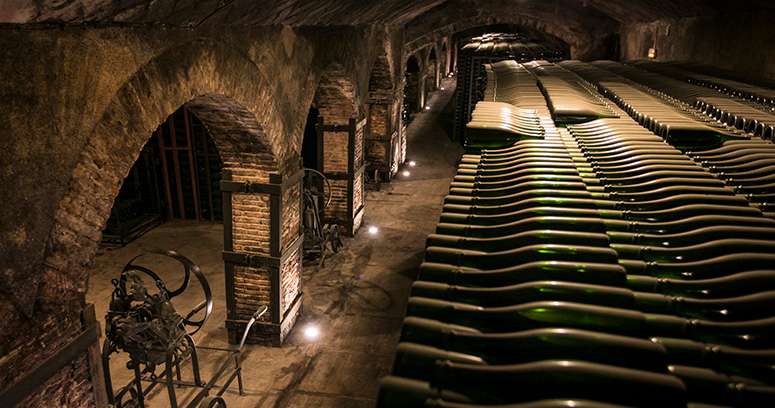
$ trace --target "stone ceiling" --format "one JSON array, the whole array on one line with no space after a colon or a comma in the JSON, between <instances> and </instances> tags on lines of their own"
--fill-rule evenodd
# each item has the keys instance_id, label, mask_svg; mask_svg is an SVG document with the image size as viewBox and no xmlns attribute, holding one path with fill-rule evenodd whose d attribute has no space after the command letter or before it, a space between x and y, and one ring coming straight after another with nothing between
<instances>
[{"instance_id":1,"label":"stone ceiling","mask_svg":"<svg viewBox=\"0 0 775 408\"><path fill-rule=\"evenodd\" d=\"M591 14L603 14L618 24L662 19L756 11L775 8L775 2L768 0L519 0L501 1L483 0L479 1L451 0L1 0L0 5L0 23L22 24L27 23L66 23L70 24L91 23L164 24L197 26L202 25L241 25L254 26L277 25L303 26L370 25L374 24L403 25L437 7L444 7L446 3L459 3L463 6L452 8L463 19L469 10L478 13L507 6L508 11L533 8L564 9L558 13L572 14L578 8L580 19L587 13L586 8L595 9Z\"/></svg>"}]
</instances>

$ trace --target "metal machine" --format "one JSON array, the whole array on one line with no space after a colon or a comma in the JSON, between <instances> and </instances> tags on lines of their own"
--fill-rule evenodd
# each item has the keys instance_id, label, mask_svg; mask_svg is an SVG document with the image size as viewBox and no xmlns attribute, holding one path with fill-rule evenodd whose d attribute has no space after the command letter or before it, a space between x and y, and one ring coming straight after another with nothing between
<instances>
[{"instance_id":1,"label":"metal machine","mask_svg":"<svg viewBox=\"0 0 775 408\"><path fill-rule=\"evenodd\" d=\"M324 265L326 254L330 245L332 252L337 253L343 245L340 235L339 225L333 224L322 224L320 215L331 203L333 195L330 181L320 172L309 168L305 168L303 202L304 248L304 258L319 258L318 268Z\"/></svg>"},{"instance_id":2,"label":"metal machine","mask_svg":"<svg viewBox=\"0 0 775 408\"><path fill-rule=\"evenodd\" d=\"M146 396L158 384L166 384L169 396L169 407L178 408L176 387L195 387L200 389L186 407L226 407L222 395L236 377L238 381L240 396L243 392L240 355L250 328L267 311L267 305L259 308L248 323L238 347L234 349L222 349L196 346L192 335L202 328L212 312L212 295L209 284L199 267L185 257L173 251L144 253L134 258L124 267L119 278L112 280L114 288L106 320L106 338L103 346L102 357L109 403L117 407L145 407ZM134 264L139 258L154 254L169 257L181 263L184 269L183 281L178 289L169 290L157 273L145 267ZM192 273L203 289L205 299L183 317L174 308L170 300L184 292L190 283ZM114 393L110 371L110 355L121 351L129 353L127 368L134 371L134 379ZM198 349L204 349L230 352L229 356L209 381L202 381L199 366ZM183 381L180 365L190 357L193 381ZM215 384L233 363L232 373L223 385ZM154 294L144 283L143 276L150 278L157 286ZM217 394L211 396L210 391L219 386ZM161 374L156 373L158 367L162 367ZM150 383L145 389L142 383Z\"/></svg>"}]
</instances>

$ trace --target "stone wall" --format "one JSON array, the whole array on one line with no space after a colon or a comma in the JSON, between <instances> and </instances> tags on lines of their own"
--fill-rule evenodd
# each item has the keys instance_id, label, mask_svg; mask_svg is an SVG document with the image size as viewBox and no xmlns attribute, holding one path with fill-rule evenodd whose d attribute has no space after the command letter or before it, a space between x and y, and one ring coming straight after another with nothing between
<instances>
[{"instance_id":1,"label":"stone wall","mask_svg":"<svg viewBox=\"0 0 775 408\"><path fill-rule=\"evenodd\" d=\"M0 389L5 389L83 330L79 315L85 305L88 275L109 211L124 179L154 129L183 104L190 103L190 108L209 127L225 165L236 178L252 176L254 181L263 181L271 170L287 176L297 168L305 119L321 74L332 61L340 61L352 82L354 105L362 106L375 54L379 53L386 31L380 28L342 29L338 36L310 28L196 28L161 26L107 27L67 26L53 28L39 27L0 30L0 96L5 102L0 114L0 145L5 157L0 163L0 196L5 197L0 219L0 259L4 259L0 300ZM83 357L58 373L22 406L87 406L93 401L90 375ZM263 295L266 273L261 268L243 268L238 275L252 281L244 286L246 307ZM244 244L259 252L265 251L261 227L264 217L262 212L255 231L250 224L234 225L238 235L245 233ZM261 203L245 203L253 212L265 209ZM299 215L289 214L286 222L294 223ZM222 106L218 112L207 109Z\"/></svg>"},{"instance_id":2,"label":"stone wall","mask_svg":"<svg viewBox=\"0 0 775 408\"><path fill-rule=\"evenodd\" d=\"M775 35L775 27L772 23L775 13L771 12L764 12L756 14L729 13L716 17L700 17L677 19L665 19L649 23L633 23L622 26L620 40L621 60L644 59L649 49L656 44L656 61L688 60L729 69L756 76L775 78L775 47L771 40Z\"/></svg>"}]
</instances>

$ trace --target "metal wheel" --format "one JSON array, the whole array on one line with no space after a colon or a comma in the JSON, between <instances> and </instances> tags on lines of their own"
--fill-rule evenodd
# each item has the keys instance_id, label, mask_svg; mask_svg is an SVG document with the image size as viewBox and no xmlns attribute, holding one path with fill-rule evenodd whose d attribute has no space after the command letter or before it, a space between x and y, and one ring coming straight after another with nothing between
<instances>
[{"instance_id":1,"label":"metal wheel","mask_svg":"<svg viewBox=\"0 0 775 408\"><path fill-rule=\"evenodd\" d=\"M226 404L223 398L219 396L210 396L203 399L200 404L198 408L225 408Z\"/></svg>"},{"instance_id":2,"label":"metal wheel","mask_svg":"<svg viewBox=\"0 0 775 408\"><path fill-rule=\"evenodd\" d=\"M322 213L325 208L332 202L332 189L330 181L320 172L314 169L304 168L304 189L311 194L323 199L324 203L318 210L318 213ZM319 191L321 184L323 190Z\"/></svg>"}]
</instances>

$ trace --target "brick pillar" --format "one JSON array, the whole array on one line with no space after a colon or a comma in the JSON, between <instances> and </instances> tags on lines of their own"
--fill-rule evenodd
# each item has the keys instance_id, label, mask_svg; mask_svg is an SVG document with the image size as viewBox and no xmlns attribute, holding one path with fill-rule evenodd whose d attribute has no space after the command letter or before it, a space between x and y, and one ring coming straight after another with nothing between
<instances>
[{"instance_id":1,"label":"brick pillar","mask_svg":"<svg viewBox=\"0 0 775 408\"><path fill-rule=\"evenodd\" d=\"M367 123L365 135L366 158L368 165L366 170L370 176L374 175L375 171L378 171L381 178L385 181L390 181L397 171L396 146L398 142L398 133L393 131L395 124L393 121L393 111L396 105L392 100L372 100L367 103Z\"/></svg>"},{"instance_id":2,"label":"brick pillar","mask_svg":"<svg viewBox=\"0 0 775 408\"><path fill-rule=\"evenodd\" d=\"M301 265L303 236L301 232L301 186L303 170L285 179L278 173L269 174L269 183L257 182L252 179L238 176L232 171L224 170L221 188L224 195L224 253L226 286L227 316L226 324L230 343L238 343L247 322L256 310L267 304L269 311L257 322L248 338L250 342L269 343L279 347L293 326L301 310L303 295L301 288Z\"/></svg>"},{"instance_id":3,"label":"brick pillar","mask_svg":"<svg viewBox=\"0 0 775 408\"><path fill-rule=\"evenodd\" d=\"M355 119L350 118L347 125L325 125L325 117L319 116L316 128L318 135L318 170L330 180L333 197L329 206L324 210L322 219L324 223L336 224L345 229L345 234L353 236L362 222L364 199L364 184L363 179L365 169L364 152L364 127L367 119L356 123Z\"/></svg>"}]
</instances>

